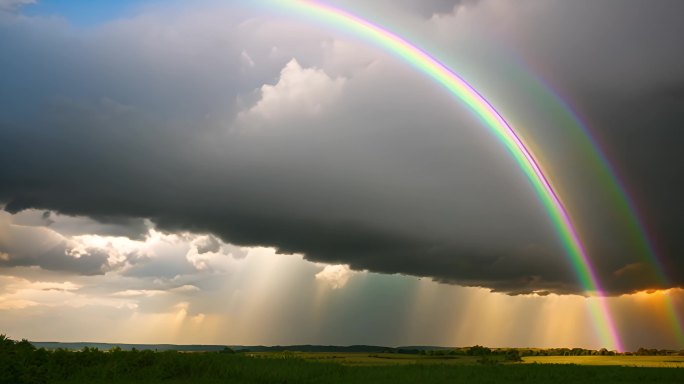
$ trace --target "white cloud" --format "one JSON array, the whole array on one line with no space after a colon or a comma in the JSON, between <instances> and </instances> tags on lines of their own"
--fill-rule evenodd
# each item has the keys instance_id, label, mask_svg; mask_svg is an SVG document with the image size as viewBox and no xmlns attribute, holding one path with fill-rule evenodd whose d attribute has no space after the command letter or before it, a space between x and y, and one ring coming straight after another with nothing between
<instances>
[{"instance_id":1,"label":"white cloud","mask_svg":"<svg viewBox=\"0 0 684 384\"><path fill-rule=\"evenodd\" d=\"M120 291L115 292L110 296L119 297L135 297L140 298L147 297L151 297L164 295L170 293L179 293L184 294L201 291L200 289L193 285L188 284L176 287L165 290L161 289L131 289Z\"/></svg>"},{"instance_id":2,"label":"white cloud","mask_svg":"<svg viewBox=\"0 0 684 384\"><path fill-rule=\"evenodd\" d=\"M0 309L24 309L30 307L59 308L79 308L87 306L122 308L132 309L137 307L137 304L129 300L121 298L108 298L97 295L86 294L82 292L83 285L67 281L33 281L22 278L10 276L0 277Z\"/></svg>"},{"instance_id":3,"label":"white cloud","mask_svg":"<svg viewBox=\"0 0 684 384\"><path fill-rule=\"evenodd\" d=\"M31 288L36 289L42 290L69 291L75 291L83 287L79 284L76 284L69 281L61 282L49 282L37 281L30 284Z\"/></svg>"},{"instance_id":4,"label":"white cloud","mask_svg":"<svg viewBox=\"0 0 684 384\"><path fill-rule=\"evenodd\" d=\"M324 283L328 285L333 289L338 289L344 287L352 276L357 273L350 269L348 265L326 265L320 272L315 275L316 280Z\"/></svg>"},{"instance_id":5,"label":"white cloud","mask_svg":"<svg viewBox=\"0 0 684 384\"><path fill-rule=\"evenodd\" d=\"M201 290L196 286L188 284L186 284L169 290L170 292L179 293L186 293L197 292Z\"/></svg>"},{"instance_id":6,"label":"white cloud","mask_svg":"<svg viewBox=\"0 0 684 384\"><path fill-rule=\"evenodd\" d=\"M129 239L125 237L117 237L93 235L84 235L80 236L74 236L69 239L72 244L71 248L67 250L67 254L76 258L93 253L94 251L107 255L107 263L109 269L124 269L138 261L151 255L150 243L154 243L155 238L152 235L143 241L137 241Z\"/></svg>"},{"instance_id":7,"label":"white cloud","mask_svg":"<svg viewBox=\"0 0 684 384\"><path fill-rule=\"evenodd\" d=\"M119 297L149 297L161 295L166 293L166 291L160 290L124 290L126 291L121 291L113 293L112 296Z\"/></svg>"},{"instance_id":8,"label":"white cloud","mask_svg":"<svg viewBox=\"0 0 684 384\"><path fill-rule=\"evenodd\" d=\"M313 68L303 68L296 59L291 59L281 71L279 81L274 85L262 85L261 90L261 99L248 111L248 115L255 115L269 120L287 117L293 114L308 116L320 114L324 108L332 103L340 93L346 81L344 78L332 78L321 69Z\"/></svg>"}]
</instances>

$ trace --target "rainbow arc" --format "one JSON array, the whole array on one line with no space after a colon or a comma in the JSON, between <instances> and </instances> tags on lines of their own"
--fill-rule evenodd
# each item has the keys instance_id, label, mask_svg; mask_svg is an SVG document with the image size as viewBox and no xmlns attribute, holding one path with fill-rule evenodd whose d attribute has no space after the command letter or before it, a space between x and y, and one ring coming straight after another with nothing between
<instances>
[{"instance_id":1,"label":"rainbow arc","mask_svg":"<svg viewBox=\"0 0 684 384\"><path fill-rule=\"evenodd\" d=\"M371 41L409 64L443 87L471 110L506 148L528 179L553 223L561 241L582 286L588 295L593 296L589 301L591 316L602 345L611 349L622 351L623 347L595 272L574 224L563 202L544 171L522 138L484 97L466 81L432 56L406 40L376 24L341 9L317 1L295 0L273 0L274 4L300 12L319 21L324 21L327 26L332 25L345 31L353 32Z\"/></svg>"}]
</instances>

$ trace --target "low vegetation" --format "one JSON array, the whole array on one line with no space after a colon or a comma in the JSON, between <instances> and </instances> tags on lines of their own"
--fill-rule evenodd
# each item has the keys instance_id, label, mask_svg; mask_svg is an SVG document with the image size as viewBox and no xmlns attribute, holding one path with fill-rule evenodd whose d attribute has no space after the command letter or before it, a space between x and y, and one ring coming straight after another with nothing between
<instances>
[{"instance_id":1,"label":"low vegetation","mask_svg":"<svg viewBox=\"0 0 684 384\"><path fill-rule=\"evenodd\" d=\"M45 383L308 383L546 383L572 383L589 382L612 383L684 383L684 368L650 368L615 366L598 366L563 364L525 364L520 362L523 353L517 349L493 349L477 346L455 350L421 351L417 353L338 353L252 352L236 353L228 348L215 352L184 353L172 351L157 352L146 350L124 351L118 348L105 351L87 347L77 351L36 349L28 340L14 341L0 334L0 384ZM606 359L640 359L636 356L595 356ZM684 361L682 357L670 355L656 358L663 360Z\"/></svg>"}]
</instances>

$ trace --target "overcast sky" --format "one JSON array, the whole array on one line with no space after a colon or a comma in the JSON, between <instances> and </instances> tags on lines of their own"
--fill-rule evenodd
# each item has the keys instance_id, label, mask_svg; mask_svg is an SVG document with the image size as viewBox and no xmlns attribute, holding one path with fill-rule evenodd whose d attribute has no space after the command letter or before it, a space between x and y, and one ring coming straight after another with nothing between
<instances>
[{"instance_id":1,"label":"overcast sky","mask_svg":"<svg viewBox=\"0 0 684 384\"><path fill-rule=\"evenodd\" d=\"M588 316L582 287L546 211L525 176L503 146L470 111L432 81L395 56L353 34L269 5L234 1L129 1L87 5L73 1L0 0L0 206L0 332L31 339L270 344L283 343L599 346ZM576 224L628 347L684 347L663 313L666 293L639 293L664 288L684 318L683 161L679 158L684 110L683 2L677 1L443 0L333 1L408 38L447 64L480 91L524 137L557 187ZM598 159L605 155L631 201L658 260L650 257ZM476 329L484 317L496 327L502 317L517 320L493 333ZM590 141L595 139L602 153L593 152ZM566 331L559 337L547 323ZM656 261L666 278L656 276Z\"/></svg>"}]
</instances>

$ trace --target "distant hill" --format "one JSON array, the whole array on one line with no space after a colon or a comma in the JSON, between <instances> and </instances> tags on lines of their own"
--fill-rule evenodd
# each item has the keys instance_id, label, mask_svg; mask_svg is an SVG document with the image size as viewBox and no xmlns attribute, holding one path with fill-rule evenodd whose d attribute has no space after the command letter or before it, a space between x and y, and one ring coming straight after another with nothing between
<instances>
[{"instance_id":1,"label":"distant hill","mask_svg":"<svg viewBox=\"0 0 684 384\"><path fill-rule=\"evenodd\" d=\"M44 348L50 350L58 349L75 350L80 350L85 347L92 348L96 348L100 350L109 350L115 347L119 347L123 350L130 350L134 349L139 350L167 351L171 350L189 352L204 352L219 351L223 350L226 346L220 345L184 345L162 344L135 344L113 343L78 342L38 342L30 341L37 348Z\"/></svg>"},{"instance_id":2,"label":"distant hill","mask_svg":"<svg viewBox=\"0 0 684 384\"><path fill-rule=\"evenodd\" d=\"M51 350L57 349L76 350L80 350L85 347L92 348L96 348L100 350L109 350L115 347L119 347L123 350L142 350L165 351L200 352L217 352L222 350L227 347L240 352L268 352L285 351L308 352L349 352L372 353L392 352L399 353L414 353L421 350L437 350L450 349L446 347L422 346L390 347L363 345L341 346L305 345L275 346L210 345L185 345L163 344L136 344L114 343L72 342L65 343L59 342L35 342L31 342L36 348L43 348Z\"/></svg>"}]
</instances>

